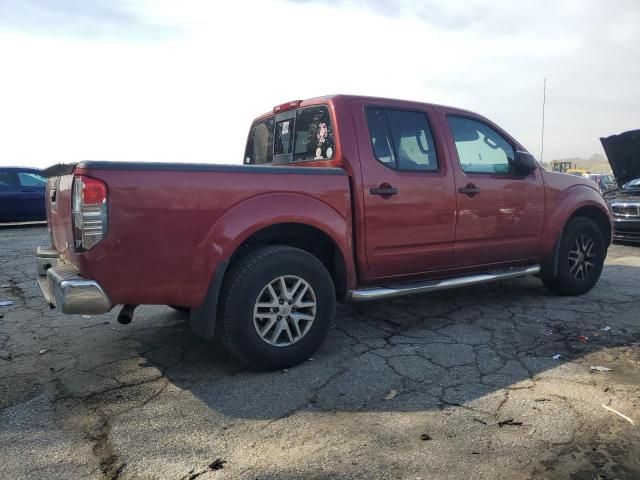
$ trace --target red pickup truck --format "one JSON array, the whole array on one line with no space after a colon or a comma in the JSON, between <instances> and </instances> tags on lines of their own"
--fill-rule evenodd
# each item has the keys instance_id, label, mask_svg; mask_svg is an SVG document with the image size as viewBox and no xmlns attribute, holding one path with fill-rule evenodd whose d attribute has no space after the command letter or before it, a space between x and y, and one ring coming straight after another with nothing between
<instances>
[{"instance_id":1,"label":"red pickup truck","mask_svg":"<svg viewBox=\"0 0 640 480\"><path fill-rule=\"evenodd\" d=\"M333 318L336 301L364 301L432 291L536 274L551 291L564 295L583 295L597 283L611 238L612 225L608 207L593 182L574 176L546 171L515 139L486 118L465 110L430 104L378 98L339 95L286 103L257 118L250 129L243 165L89 162L48 168L47 209L51 245L37 249L38 282L48 302L64 313L98 314L110 311L114 305L124 305L118 320L128 323L137 304L164 304L190 311L190 324L196 334L209 339L217 332L231 353L255 369L278 369L298 364L312 355L325 339Z\"/></svg>"}]
</instances>

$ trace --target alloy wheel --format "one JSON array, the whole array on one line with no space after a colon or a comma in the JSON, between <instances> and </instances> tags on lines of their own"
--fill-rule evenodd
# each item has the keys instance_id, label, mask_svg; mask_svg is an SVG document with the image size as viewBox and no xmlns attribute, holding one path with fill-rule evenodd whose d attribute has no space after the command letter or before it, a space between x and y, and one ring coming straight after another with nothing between
<instances>
[{"instance_id":1,"label":"alloy wheel","mask_svg":"<svg viewBox=\"0 0 640 480\"><path fill-rule=\"evenodd\" d=\"M594 241L587 235L582 234L577 236L572 247L568 253L569 271L577 280L584 280L595 267L596 255L594 251L595 247Z\"/></svg>"},{"instance_id":2,"label":"alloy wheel","mask_svg":"<svg viewBox=\"0 0 640 480\"><path fill-rule=\"evenodd\" d=\"M316 296L310 284L302 278L292 275L285 275L272 280L262 289L255 302L254 309L254 326L258 335L263 341L272 346L283 347L293 345L304 337L309 331L314 321L316 314Z\"/></svg>"}]
</instances>

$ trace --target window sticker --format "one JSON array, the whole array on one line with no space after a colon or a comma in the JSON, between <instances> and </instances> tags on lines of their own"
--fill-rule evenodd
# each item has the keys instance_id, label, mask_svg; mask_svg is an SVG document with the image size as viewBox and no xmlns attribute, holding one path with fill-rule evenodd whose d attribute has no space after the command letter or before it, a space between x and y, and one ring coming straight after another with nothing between
<instances>
[{"instance_id":1,"label":"window sticker","mask_svg":"<svg viewBox=\"0 0 640 480\"><path fill-rule=\"evenodd\" d=\"M325 106L314 106L298 110L296 117L295 130L295 137L294 156L293 161L317 160L324 160L332 158L334 154L334 144L333 133L328 110Z\"/></svg>"},{"instance_id":2,"label":"window sticker","mask_svg":"<svg viewBox=\"0 0 640 480\"><path fill-rule=\"evenodd\" d=\"M327 126L325 122L321 122L318 126L317 141L317 146L315 154L315 159L324 159L323 152L323 148L327 142L328 134L328 130Z\"/></svg>"}]
</instances>

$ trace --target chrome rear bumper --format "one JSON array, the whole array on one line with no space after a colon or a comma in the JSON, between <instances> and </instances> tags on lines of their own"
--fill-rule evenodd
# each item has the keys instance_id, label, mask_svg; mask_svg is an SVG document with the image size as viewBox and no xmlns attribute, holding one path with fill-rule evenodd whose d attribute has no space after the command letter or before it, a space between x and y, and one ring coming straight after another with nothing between
<instances>
[{"instance_id":1,"label":"chrome rear bumper","mask_svg":"<svg viewBox=\"0 0 640 480\"><path fill-rule=\"evenodd\" d=\"M36 255L38 282L39 286L45 298L49 304L66 314L97 314L109 312L113 306L107 294L97 282L80 276L78 269L75 265L60 263L58 252L50 247L38 247Z\"/></svg>"},{"instance_id":2,"label":"chrome rear bumper","mask_svg":"<svg viewBox=\"0 0 640 480\"><path fill-rule=\"evenodd\" d=\"M36 252L37 272L38 276L46 276L46 271L50 268L57 266L59 263L59 254L57 250L51 247L39 246Z\"/></svg>"}]
</instances>

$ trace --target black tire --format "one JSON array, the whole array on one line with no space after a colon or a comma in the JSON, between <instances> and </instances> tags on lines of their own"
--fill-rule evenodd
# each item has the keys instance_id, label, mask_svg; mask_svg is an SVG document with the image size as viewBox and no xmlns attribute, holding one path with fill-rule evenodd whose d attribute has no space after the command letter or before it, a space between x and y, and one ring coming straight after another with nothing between
<instances>
[{"instance_id":1,"label":"black tire","mask_svg":"<svg viewBox=\"0 0 640 480\"><path fill-rule=\"evenodd\" d=\"M327 270L317 258L303 250L286 246L271 246L258 249L239 260L230 270L223 285L218 327L224 344L230 353L252 369L269 371L291 367L305 361L318 349L325 339L334 316L336 299L333 281ZM272 309L267 309L269 318L254 318L254 309L260 303L272 301L285 304L272 307L281 315L280 308L286 309L288 303L277 299L266 289L281 277L292 283L291 290L299 278L310 287L306 290L307 303L315 303L315 307L306 307L305 314L309 313L309 308L313 308L314 317L311 323L304 319L302 329L306 329L295 342L288 344L296 334L291 316L297 313L295 305L290 305L284 316L273 317ZM286 346L271 345L257 333L259 328L265 328L272 319L276 324L266 337L275 337L281 318L285 319L287 330L277 335L275 342L282 340ZM301 305L306 304L300 297L295 303ZM272 291L279 295L283 292L276 287ZM309 294L313 296L312 301L308 299ZM297 323L300 328L300 319Z\"/></svg>"},{"instance_id":2,"label":"black tire","mask_svg":"<svg viewBox=\"0 0 640 480\"><path fill-rule=\"evenodd\" d=\"M191 309L188 307L176 305L167 305L171 308L177 311L182 312L190 312Z\"/></svg>"},{"instance_id":3,"label":"black tire","mask_svg":"<svg viewBox=\"0 0 640 480\"><path fill-rule=\"evenodd\" d=\"M568 296L577 296L589 292L596 284L601 274L607 250L605 244L602 233L596 223L586 217L575 217L568 222L564 230L559 250L557 277L549 279L543 279L543 282L548 289L556 294ZM576 259L583 259L593 266L583 265L581 270L580 265L575 263ZM585 243L591 246L586 253L583 248Z\"/></svg>"}]
</instances>

